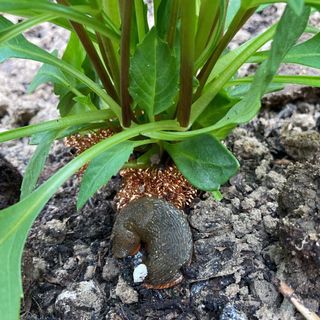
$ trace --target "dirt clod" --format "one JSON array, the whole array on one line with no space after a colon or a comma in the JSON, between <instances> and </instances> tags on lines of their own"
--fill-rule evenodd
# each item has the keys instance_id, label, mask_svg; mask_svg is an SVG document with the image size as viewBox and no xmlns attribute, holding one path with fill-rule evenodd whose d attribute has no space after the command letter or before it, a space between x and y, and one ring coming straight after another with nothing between
<instances>
[{"instance_id":1,"label":"dirt clod","mask_svg":"<svg viewBox=\"0 0 320 320\"><path fill-rule=\"evenodd\" d=\"M124 304L129 304L138 302L138 293L133 288L128 285L122 277L120 277L117 285L115 291L116 294Z\"/></svg>"},{"instance_id":2,"label":"dirt clod","mask_svg":"<svg viewBox=\"0 0 320 320\"><path fill-rule=\"evenodd\" d=\"M280 212L283 217L280 221L280 237L284 247L307 259L313 259L320 267L320 219L319 215L320 209L320 169L317 164L306 163L294 165L288 173L288 177L287 182L279 196Z\"/></svg>"},{"instance_id":3,"label":"dirt clod","mask_svg":"<svg viewBox=\"0 0 320 320\"><path fill-rule=\"evenodd\" d=\"M103 305L104 299L104 295L98 285L93 281L84 281L72 285L66 289L61 292L58 296L55 302L55 309L58 314L64 319L79 319L90 320L94 318L94 317L98 317Z\"/></svg>"}]
</instances>

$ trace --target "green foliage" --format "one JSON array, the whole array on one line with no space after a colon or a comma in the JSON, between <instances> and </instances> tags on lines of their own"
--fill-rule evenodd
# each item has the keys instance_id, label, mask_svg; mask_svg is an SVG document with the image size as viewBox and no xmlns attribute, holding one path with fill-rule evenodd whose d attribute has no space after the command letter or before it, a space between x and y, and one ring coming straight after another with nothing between
<instances>
[{"instance_id":1,"label":"green foliage","mask_svg":"<svg viewBox=\"0 0 320 320\"><path fill-rule=\"evenodd\" d=\"M178 92L178 85L179 77L178 68L175 57L171 53L167 44L157 36L156 29L152 29L137 48L136 52L131 61L130 74L131 82L129 90L132 97L138 106L146 112L150 120L154 120L154 116L166 110L174 104L174 100Z\"/></svg>"},{"instance_id":2,"label":"green foliage","mask_svg":"<svg viewBox=\"0 0 320 320\"><path fill-rule=\"evenodd\" d=\"M193 185L202 190L210 191L219 190L221 185L228 181L228 179L236 173L238 169L238 163L235 158L220 141L213 136L206 134L202 135L199 135L178 143L165 143L165 148L172 158L181 172Z\"/></svg>"},{"instance_id":3,"label":"green foliage","mask_svg":"<svg viewBox=\"0 0 320 320\"><path fill-rule=\"evenodd\" d=\"M78 197L77 208L80 209L95 192L108 181L109 181L112 176L117 174L117 173L122 167L125 162L126 162L133 151L134 147L134 142L126 141L104 152L100 155L91 161L83 176Z\"/></svg>"},{"instance_id":4,"label":"green foliage","mask_svg":"<svg viewBox=\"0 0 320 320\"><path fill-rule=\"evenodd\" d=\"M0 1L0 12L25 17L25 21L15 24L0 15L0 62L13 58L35 60L43 64L29 87L30 92L42 84L50 81L58 98L61 118L0 133L0 142L31 136L31 142L38 145L28 165L23 182L20 202L0 212L0 286L0 314L4 320L18 319L22 292L20 270L21 257L25 240L34 220L50 198L65 181L85 164L89 164L82 178L77 207L81 208L91 196L124 166L143 167L151 164L150 158L158 154L162 164L174 162L185 177L198 189L210 191L217 201L222 199L219 189L238 169L238 162L220 140L225 138L236 125L250 121L260 109L260 100L264 93L276 90L288 83L320 86L319 78L309 75L278 75L277 71L281 63L291 63L320 68L319 31L307 26L311 6L319 11L319 0L287 0L288 6L279 22L234 50L228 51L228 44L237 32L256 10L261 10L277 0L187 0L154 0L154 25L150 30L147 21L147 9L142 0L129 1L107 0L31 1L22 0L12 1ZM115 134L88 149L58 171L48 181L36 186L53 141L76 133L82 134L111 126ZM45 21L50 21L71 31L67 46L61 58L38 47L25 39L23 32ZM258 63L258 70L255 76L240 78L236 72L246 62ZM312 38L297 44L299 38L306 31L315 33ZM259 51L270 40L272 44L270 51Z\"/></svg>"},{"instance_id":5,"label":"green foliage","mask_svg":"<svg viewBox=\"0 0 320 320\"><path fill-rule=\"evenodd\" d=\"M21 192L20 199L23 199L30 194L31 194L35 187L38 179L43 169L45 162L50 150L51 145L56 137L58 132L52 131L42 133L38 135L37 139L33 138L33 143L35 139L38 145L32 157L29 162L25 172L21 188Z\"/></svg>"},{"instance_id":6,"label":"green foliage","mask_svg":"<svg viewBox=\"0 0 320 320\"><path fill-rule=\"evenodd\" d=\"M297 15L301 15L303 11L304 5L304 0L288 0L288 3L295 12Z\"/></svg>"}]
</instances>

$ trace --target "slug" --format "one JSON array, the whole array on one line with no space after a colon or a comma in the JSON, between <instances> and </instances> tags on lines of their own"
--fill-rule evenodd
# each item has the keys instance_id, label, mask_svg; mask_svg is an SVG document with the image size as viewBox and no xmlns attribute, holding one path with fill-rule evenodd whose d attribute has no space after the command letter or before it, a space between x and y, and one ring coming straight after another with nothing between
<instances>
[{"instance_id":1,"label":"slug","mask_svg":"<svg viewBox=\"0 0 320 320\"><path fill-rule=\"evenodd\" d=\"M142 197L131 202L119 212L116 218L112 233L112 253L117 258L123 258L130 255L135 255L139 250L141 242L145 245L147 254L144 261L148 270L148 274L143 285L147 288L160 289L172 287L181 281L183 277L180 271L181 267L191 262L193 244L191 231L187 220L182 212L166 201L155 198L146 197Z\"/></svg>"}]
</instances>

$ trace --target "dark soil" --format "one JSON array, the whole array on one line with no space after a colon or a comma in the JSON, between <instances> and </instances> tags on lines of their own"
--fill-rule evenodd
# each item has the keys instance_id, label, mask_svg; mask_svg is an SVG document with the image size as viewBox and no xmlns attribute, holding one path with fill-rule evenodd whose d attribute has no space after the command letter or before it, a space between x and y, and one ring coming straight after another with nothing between
<instances>
[{"instance_id":1,"label":"dark soil","mask_svg":"<svg viewBox=\"0 0 320 320\"><path fill-rule=\"evenodd\" d=\"M239 173L221 189L224 199L218 203L208 194L201 194L187 211L188 219L193 232L194 248L192 263L183 269L184 281L174 288L162 290L150 290L133 283L132 275L135 258L117 260L112 257L110 247L110 237L115 215L114 197L122 182L116 177L96 194L81 211L76 212L75 199L80 181L76 175L66 183L49 202L33 226L25 250L23 262L25 296L22 311L22 319L29 320L69 319L73 320L98 319L196 319L243 320L248 319L277 320L299 320L303 318L287 300L282 297L274 283L275 278L283 280L293 288L307 307L316 312L320 312L319 232L320 184L319 164L320 152L319 142L320 122L320 90L307 88L294 89L266 97L262 112L249 124L236 129L225 142L239 159L241 166ZM5 99L0 91L0 122L2 127L14 127L24 123L32 123L42 120L45 115L55 113L50 87L42 87L30 99L24 94L26 78L17 80L16 66L11 63L0 66L0 82L9 77ZM6 169L0 171L0 194L10 200L0 200L2 207L17 201L21 176L11 166L0 159L0 167L4 162ZM0 152L23 173L28 159L34 148L24 139L1 145ZM49 158L41 180L46 179L72 157L72 153L60 142L55 145ZM55 45L66 35L52 30L48 35L39 28L28 36L45 47L52 41ZM270 23L269 15L262 13L240 34L245 39ZM41 103L32 107L27 118L17 111L31 104L33 98ZM27 73L31 79L37 66L33 67ZM15 107L11 101L25 102ZM278 16L278 12L273 6L273 15ZM9 187L2 188L6 180Z\"/></svg>"},{"instance_id":2,"label":"dark soil","mask_svg":"<svg viewBox=\"0 0 320 320\"><path fill-rule=\"evenodd\" d=\"M317 134L316 119L320 113L320 106L303 101L296 101L274 110L269 107L261 112L258 118L247 125L237 129L228 139L227 144L236 155L241 164L240 172L221 189L225 199L218 203L208 194L202 194L188 211L188 218L193 231L194 251L192 263L183 270L185 279L181 284L171 289L161 290L148 290L132 282L134 259L114 260L110 250L110 236L115 215L113 198L120 186L120 180L116 178L104 188L78 213L75 207L75 198L78 185L77 177L68 182L48 204L35 224L29 238L25 253L24 275L25 295L23 319L256 319L302 319L291 304L280 295L273 282L276 277L289 283L310 309L319 312L320 290L319 255L319 171L318 156L311 160L294 160L286 151L287 146L281 142L289 124L292 132ZM57 145L49 160L48 169L62 160L67 161L71 155L62 145ZM314 154L320 151L315 144Z\"/></svg>"},{"instance_id":3,"label":"dark soil","mask_svg":"<svg viewBox=\"0 0 320 320\"><path fill-rule=\"evenodd\" d=\"M22 181L22 177L18 170L8 161L0 154L0 209L5 208L15 203L19 200L20 194L20 188Z\"/></svg>"}]
</instances>

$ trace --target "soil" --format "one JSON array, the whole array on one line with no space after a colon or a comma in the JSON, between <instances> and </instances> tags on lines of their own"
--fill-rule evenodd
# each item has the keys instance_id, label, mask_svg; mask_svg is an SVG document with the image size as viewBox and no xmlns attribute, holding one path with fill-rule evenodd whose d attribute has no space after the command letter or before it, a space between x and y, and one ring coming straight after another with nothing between
<instances>
[{"instance_id":1,"label":"soil","mask_svg":"<svg viewBox=\"0 0 320 320\"><path fill-rule=\"evenodd\" d=\"M320 252L319 248L320 172L319 166L320 150L320 89L290 87L285 91L264 97L262 112L247 125L236 128L226 141L227 146L233 151L241 164L240 171L221 189L224 199L218 203L207 193L200 194L186 213L192 230L194 247L192 263L183 269L184 281L170 290L150 290L133 283L132 275L135 258L119 260L112 258L110 247L110 236L116 212L113 199L121 184L120 178L116 177L96 194L81 211L76 211L75 200L79 185L79 178L75 176L63 185L43 210L30 232L23 259L23 279L25 296L22 309L22 320L75 319L217 319L221 320L270 319L303 319L288 300L283 298L274 283L275 278L283 280L293 288L307 307L316 312L320 313ZM42 86L31 96L26 94L26 88L39 66L37 63L9 61L0 66L0 118L1 130L37 122L56 116L55 106L57 102L50 86ZM27 163L34 149L26 139L0 144L0 152L5 160L0 159L1 173L0 178L1 204L8 205L18 200L19 185ZM50 50L54 48L63 49L68 34L47 24L27 33L28 39ZM282 6L272 6L269 10L256 15L242 31L235 42L234 47L242 42L241 34L248 36L259 32L278 16ZM73 157L72 150L65 147L61 141L54 145L40 181L46 179ZM319 16L314 16L315 23L319 23ZM12 179L17 181L14 187Z\"/></svg>"}]
</instances>

